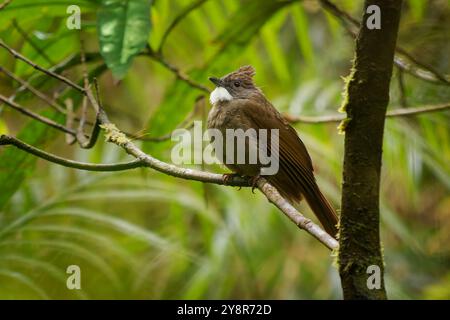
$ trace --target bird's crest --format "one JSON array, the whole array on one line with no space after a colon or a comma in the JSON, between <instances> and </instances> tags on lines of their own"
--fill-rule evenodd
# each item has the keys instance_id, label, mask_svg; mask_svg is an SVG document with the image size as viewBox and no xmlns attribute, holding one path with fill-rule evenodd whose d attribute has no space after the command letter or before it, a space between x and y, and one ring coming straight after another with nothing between
<instances>
[{"instance_id":1,"label":"bird's crest","mask_svg":"<svg viewBox=\"0 0 450 320\"><path fill-rule=\"evenodd\" d=\"M255 70L252 66L248 65L241 67L237 70L225 76L224 78L228 80L240 80L244 82L253 83L253 77L255 74Z\"/></svg>"}]
</instances>

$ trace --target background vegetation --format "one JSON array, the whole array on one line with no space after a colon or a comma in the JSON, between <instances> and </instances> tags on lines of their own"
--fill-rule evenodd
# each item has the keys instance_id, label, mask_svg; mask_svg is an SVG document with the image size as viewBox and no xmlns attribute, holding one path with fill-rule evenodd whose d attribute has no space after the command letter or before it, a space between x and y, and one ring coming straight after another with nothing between
<instances>
[{"instance_id":1,"label":"background vegetation","mask_svg":"<svg viewBox=\"0 0 450 320\"><path fill-rule=\"evenodd\" d=\"M1 147L0 155L0 298L116 298L133 299L182 298L186 299L211 298L336 299L341 297L339 277L328 250L307 234L299 231L260 195L247 190L183 181L144 169L115 173L95 173L78 171L39 161L15 149ZM0 12L0 36L3 41L34 61L49 68L79 53L79 31L66 29L66 6L77 3L82 10L82 34L90 60L89 69L99 77L103 102L113 121L124 131L156 137L169 133L193 110L196 99L207 93L189 85L168 68L167 62L202 85L211 88L206 77L223 75L246 63L257 69L256 82L277 108L295 115L335 115L341 102L342 78L349 73L355 44L338 20L321 8L318 1L226 0L154 0L149 11L148 44L156 53L167 29L179 14L194 4L199 5L183 18L164 41L163 50L155 55L138 55L126 66L115 67L99 42L106 1L15 0ZM387 120L384 141L381 211L383 243L386 267L386 287L390 298L411 299L450 298L450 138L449 111ZM448 30L450 3L444 0L405 0L398 44L443 73L449 73L450 34ZM90 151L65 145L64 137L0 105L0 132L17 136L31 144L72 159L107 163L127 159L122 150L102 142ZM300 124L295 125L312 156L320 186L336 206L339 202L343 152L343 136L338 134L336 123ZM391 88L391 109L449 102L450 97L448 86L429 83L395 70ZM79 104L79 97L55 82L40 79L35 70L0 50L0 64L48 93L57 92ZM66 289L66 267L72 264L80 265L82 273L82 291ZM171 142L142 142L144 150L159 158L169 162ZM21 93L15 100L59 120L46 105L30 95ZM362 1L334 1L357 18L361 15ZM0 94L12 95L20 86L0 74ZM80 69L75 67L63 73L72 79L80 79ZM209 109L208 105L195 113L195 119L204 119ZM104 60L95 54L101 51L114 74L102 67ZM399 77L404 80L404 96L399 92ZM220 172L223 168L211 167L205 170ZM311 217L306 205L301 210Z\"/></svg>"}]
</instances>

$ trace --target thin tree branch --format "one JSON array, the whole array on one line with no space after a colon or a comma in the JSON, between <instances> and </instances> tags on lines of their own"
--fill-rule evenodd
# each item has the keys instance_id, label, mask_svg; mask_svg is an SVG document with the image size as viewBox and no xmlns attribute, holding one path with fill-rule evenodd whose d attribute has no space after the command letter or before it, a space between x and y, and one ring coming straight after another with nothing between
<instances>
[{"instance_id":1,"label":"thin tree branch","mask_svg":"<svg viewBox=\"0 0 450 320\"><path fill-rule=\"evenodd\" d=\"M83 122L82 126L86 125L93 126L94 124L90 122L85 119L81 119L75 116L73 112L73 104L72 101L70 106L72 109L69 109L66 102L66 110L54 99L49 98L49 97L34 87L24 80L18 77L10 71L0 66L0 71L15 81L21 84L21 88L27 89L33 94L40 99L45 102L57 111L65 115L66 115L66 128L72 129L74 120L80 123ZM73 136L70 133L67 139L68 144L71 144L75 141ZM83 135L77 134L79 141L85 141L86 139L83 132ZM12 102L14 99L14 95L8 99ZM89 145L86 141L86 146Z\"/></svg>"},{"instance_id":2,"label":"thin tree branch","mask_svg":"<svg viewBox=\"0 0 450 320\"><path fill-rule=\"evenodd\" d=\"M65 100L66 110L66 115L67 113L66 120L66 127L69 128L73 128L74 113L73 112L73 100L69 98ZM77 141L76 137L69 134L66 134L66 143L70 145L71 145Z\"/></svg>"},{"instance_id":3,"label":"thin tree branch","mask_svg":"<svg viewBox=\"0 0 450 320\"><path fill-rule=\"evenodd\" d=\"M166 174L183 179L225 185L223 175L205 172L196 170L180 168L157 160L145 154L136 147L132 145L128 146L132 155L136 156L137 159L132 161L112 164L97 164L80 162L67 159L57 156L34 147L16 138L5 135L0 135L0 145L12 145L21 150L53 163L67 167L81 170L92 171L111 172L128 170L141 167L149 167ZM267 182L264 178L260 178L257 183L258 187L268 200L278 208L293 222L301 229L305 230L331 250L335 250L339 247L336 240L309 219L300 214L293 206L282 197L276 189ZM240 177L233 177L225 184L229 186L250 187L248 179Z\"/></svg>"},{"instance_id":4,"label":"thin tree branch","mask_svg":"<svg viewBox=\"0 0 450 320\"><path fill-rule=\"evenodd\" d=\"M162 37L159 45L157 51L158 53L162 53L163 47L168 37L172 31L183 19L187 17L188 14L200 6L208 0L198 0L194 2L193 2L181 11L174 19L165 31Z\"/></svg>"},{"instance_id":5,"label":"thin tree branch","mask_svg":"<svg viewBox=\"0 0 450 320\"><path fill-rule=\"evenodd\" d=\"M398 53L409 59L413 64L409 63L399 55L395 55L394 60L396 66L414 76L421 79L429 82L450 85L450 75L442 75L430 65L421 61L420 61L403 48L398 45L395 50ZM355 38L356 36L356 31L351 28L347 23L349 23L358 29L361 23L329 0L320 0L320 2L325 9L340 20L344 25L349 33Z\"/></svg>"},{"instance_id":6,"label":"thin tree branch","mask_svg":"<svg viewBox=\"0 0 450 320\"><path fill-rule=\"evenodd\" d=\"M83 96L82 100L81 113L80 119L76 132L76 138L80 145L81 146L85 145L87 142L87 138L85 137L84 128L86 120L87 114L88 101L86 96Z\"/></svg>"},{"instance_id":7,"label":"thin tree branch","mask_svg":"<svg viewBox=\"0 0 450 320\"><path fill-rule=\"evenodd\" d=\"M2 10L12 2L12 0L7 0L3 1L0 5L0 10Z\"/></svg>"},{"instance_id":8,"label":"thin tree branch","mask_svg":"<svg viewBox=\"0 0 450 320\"><path fill-rule=\"evenodd\" d=\"M64 114L68 117L69 116L67 107L65 111L60 105L32 86L27 82L0 66L0 70L13 79L22 85L16 90L16 94L11 97L10 100L14 100L15 96L26 89L48 104L56 110ZM81 61L81 53L69 58L49 69L51 71L56 72L77 65L77 60ZM163 142L171 139L172 132L156 137L143 137L138 134L130 133L125 132L127 135L136 140L151 142ZM164 65L170 71L175 73L180 72L181 77L176 76L190 85L195 83L194 81L181 73L178 69L166 62ZM100 57L100 55L96 53L85 53L85 61L97 61ZM189 130L194 124L187 125L187 121L191 120L191 116L189 116L177 127L184 127ZM80 123L81 119L72 113L72 124L74 120ZM86 125L93 126L96 124L86 120L84 121ZM145 55L159 62L158 58L145 53ZM195 84L194 87L198 88L199 84ZM71 129L72 125L67 127ZM86 147L92 144L86 144ZM74 142L74 140L67 140L70 141Z\"/></svg>"},{"instance_id":9,"label":"thin tree branch","mask_svg":"<svg viewBox=\"0 0 450 320\"><path fill-rule=\"evenodd\" d=\"M183 128L189 130L193 128L194 124L193 119L201 108L202 112L206 111L205 110L205 97L202 95L196 99L193 110L189 113L185 119L177 125L176 129ZM170 140L172 136L173 130L163 135L155 137L145 137L141 135L137 134L130 134L123 132L128 136L134 139L142 141L157 142L162 142ZM99 100L99 97L96 98Z\"/></svg>"},{"instance_id":10,"label":"thin tree branch","mask_svg":"<svg viewBox=\"0 0 450 320\"><path fill-rule=\"evenodd\" d=\"M134 140L136 140L148 142L164 142L170 140L172 137L173 132L171 132L164 134L160 136L152 137L146 137L142 135L138 134L129 134L125 132L124 131L125 134ZM189 130L193 128L194 127L194 123L192 123L187 126L183 127L179 126L176 128L183 128L187 130Z\"/></svg>"},{"instance_id":11,"label":"thin tree branch","mask_svg":"<svg viewBox=\"0 0 450 320\"><path fill-rule=\"evenodd\" d=\"M89 85L87 85L85 92L91 104L97 112L98 118L100 125L105 131L106 140L113 143L122 148L129 154L142 161L149 167L169 175L185 179L206 182L212 182L218 184L225 184L225 180L221 174L213 174L197 170L182 168L158 160L145 153L129 140L126 135L122 132L109 120L107 115L101 107L100 102L96 100ZM312 235L331 250L336 249L338 245L337 241L331 236L310 220L306 218L300 213L285 199L281 196L277 190L263 179L259 179L258 184L259 190L273 203L286 215L300 228L303 229ZM239 182L243 182L242 186L249 186L249 180L240 178Z\"/></svg>"},{"instance_id":12,"label":"thin tree branch","mask_svg":"<svg viewBox=\"0 0 450 320\"><path fill-rule=\"evenodd\" d=\"M13 25L23 38L32 46L34 50L42 56L50 65L54 65L54 63L50 58L45 52L46 51L42 50L38 45L37 46L34 42L29 36L27 32L21 28L16 19L13 19L12 22Z\"/></svg>"},{"instance_id":13,"label":"thin tree branch","mask_svg":"<svg viewBox=\"0 0 450 320\"><path fill-rule=\"evenodd\" d=\"M84 128L86 120L87 115L88 101L86 94L82 100L81 115L77 132L77 139L82 147L88 143L88 142L84 135ZM88 74L85 57L83 41L80 39L80 58L82 67L83 77L83 84L85 93L89 84L88 81ZM95 145L95 140L94 143Z\"/></svg>"},{"instance_id":14,"label":"thin tree branch","mask_svg":"<svg viewBox=\"0 0 450 320\"><path fill-rule=\"evenodd\" d=\"M230 185L224 181L223 175L209 173L192 169L182 168L158 160L145 153L129 140L114 124L107 122L107 118L103 120L102 127L106 133L107 141L111 142L123 148L129 154L146 163L147 166L158 171L174 177L185 179L217 184L222 185ZM281 196L277 190L263 179L260 179L257 184L260 191L266 196L268 200L274 204L300 228L306 231L312 235L328 248L332 250L338 247L337 241L310 220L306 218L300 213L285 199ZM250 182L246 179L233 177L232 184L236 186L248 187Z\"/></svg>"},{"instance_id":15,"label":"thin tree branch","mask_svg":"<svg viewBox=\"0 0 450 320\"><path fill-rule=\"evenodd\" d=\"M78 85L65 77L42 67L33 62L5 44L1 38L0 41L0 47L2 47L8 51L12 56L26 63L31 66L35 69L46 74L51 77L55 78L64 83L81 92L84 92L83 88Z\"/></svg>"},{"instance_id":16,"label":"thin tree branch","mask_svg":"<svg viewBox=\"0 0 450 320\"><path fill-rule=\"evenodd\" d=\"M223 185L229 185L245 187L250 186L250 181L242 177L234 177L231 179L224 179L223 175L210 173L202 171L186 168L181 168L174 165L163 162L145 153L140 149L122 132L110 121L107 115L95 97L90 86L85 84L88 80L86 74L84 74L85 88L81 88L70 81L63 80L60 75L56 74L36 65L28 59L20 55L23 58L21 60L31 65L35 65L38 70L69 85L85 94L90 103L96 112L98 121L101 127L105 132L105 136L107 141L115 144L123 149L129 154L135 157L139 163L155 170L171 176L179 178ZM338 247L337 241L310 220L306 218L300 213L285 199L281 196L277 190L263 179L259 179L258 184L259 190L286 215L300 228L311 234L328 248L332 250ZM30 152L36 149L23 148L22 150ZM18 105L5 99L4 103ZM3 140L13 141L7 137ZM200 89L209 92L207 88ZM3 47L9 48L5 44ZM44 154L38 153L43 156Z\"/></svg>"},{"instance_id":17,"label":"thin tree branch","mask_svg":"<svg viewBox=\"0 0 450 320\"><path fill-rule=\"evenodd\" d=\"M408 108L401 108L395 109L386 113L387 118L401 117L405 117L412 116L441 111L450 110L450 102L442 104L434 105L430 105ZM284 113L283 116L291 123L301 123L310 124L329 123L340 122L346 118L346 116L342 114L319 116L300 116Z\"/></svg>"},{"instance_id":18,"label":"thin tree branch","mask_svg":"<svg viewBox=\"0 0 450 320\"><path fill-rule=\"evenodd\" d=\"M80 61L80 54L73 54L67 58L47 70L57 73L59 73L68 69L75 66L79 65ZM95 62L100 61L101 57L100 53L86 53L86 62ZM44 74L35 73L37 74L32 75L28 81L30 83L37 78L47 76ZM26 89L24 86L22 86L16 90L14 97ZM43 82L50 78L46 77L43 81ZM41 85L42 83L38 84Z\"/></svg>"},{"instance_id":19,"label":"thin tree branch","mask_svg":"<svg viewBox=\"0 0 450 320\"><path fill-rule=\"evenodd\" d=\"M27 109L12 101L6 97L0 94L0 101L25 115L52 127L63 132L73 135L77 135L75 131L64 126L54 121L43 116L33 112Z\"/></svg>"},{"instance_id":20,"label":"thin tree branch","mask_svg":"<svg viewBox=\"0 0 450 320\"><path fill-rule=\"evenodd\" d=\"M66 167L90 171L122 171L146 166L138 159L132 161L120 163L110 164L100 164L88 163L80 162L63 158L44 151L34 147L18 139L11 136L5 135L0 135L0 145L13 145L19 149L50 162L58 164Z\"/></svg>"},{"instance_id":21,"label":"thin tree branch","mask_svg":"<svg viewBox=\"0 0 450 320\"><path fill-rule=\"evenodd\" d=\"M406 57L412 62L416 65L423 69L427 70L443 84L450 85L450 76L445 76L443 75L432 66L429 64L422 61L420 61L411 54L408 51L401 47L397 46L396 48L396 52ZM399 64L396 59L395 63L398 67L400 65ZM420 71L420 69L417 70Z\"/></svg>"},{"instance_id":22,"label":"thin tree branch","mask_svg":"<svg viewBox=\"0 0 450 320\"><path fill-rule=\"evenodd\" d=\"M57 111L61 113L66 113L66 112L62 106L61 106L52 99L51 99L24 80L16 76L15 74L8 70L0 66L0 72L2 72L9 77L15 81L19 83L33 94L40 99L45 102L50 106Z\"/></svg>"},{"instance_id":23,"label":"thin tree branch","mask_svg":"<svg viewBox=\"0 0 450 320\"><path fill-rule=\"evenodd\" d=\"M21 86L9 100L13 101L15 96L20 92L26 89L48 104L56 110L64 114L72 119L67 118L66 122L70 123L74 121L80 122L81 126L88 125L94 126L93 132L90 137L89 141L86 141L85 135L80 135L80 126L76 132L76 136L75 140L67 137L67 141L70 145L77 140L82 148L91 148L95 143L99 133L99 129L95 127L96 123L92 123L83 118L84 111L81 119L75 116L72 109L72 114L67 114L68 110L64 110L60 105L32 86L27 82L0 66L0 71L3 71L5 74L21 84ZM94 61L100 58L100 55L96 53L83 54L84 58L81 57L81 53L73 56L53 67L49 69L42 68L30 60L24 57L3 43L0 38L0 44L11 53L14 57L19 59L34 67L36 69L59 80L80 91L80 87L67 79L67 81L61 80L59 75L55 72L77 64L77 60ZM209 93L209 89L197 83L184 74L177 68L168 62L160 55L155 55L144 52L145 55L160 63L165 67L172 72L181 80L196 88ZM137 134L126 134L137 140L152 142L163 142L170 139L172 132L156 137L142 137ZM191 128L192 124L185 128L187 129ZM24 113L28 111L22 107ZM83 94L85 89L83 88ZM67 133L71 135L72 133Z\"/></svg>"},{"instance_id":24,"label":"thin tree branch","mask_svg":"<svg viewBox=\"0 0 450 320\"><path fill-rule=\"evenodd\" d=\"M273 204L283 213L294 223L301 229L306 231L331 250L338 250L338 242L320 227L309 219L305 217L294 207L280 195L276 188L269 184L264 178L260 178L257 182L258 189L264 194L269 201Z\"/></svg>"},{"instance_id":25,"label":"thin tree branch","mask_svg":"<svg viewBox=\"0 0 450 320\"><path fill-rule=\"evenodd\" d=\"M175 66L170 63L166 60L165 59L162 54L151 51L153 50L149 47L147 47L147 51L144 54L150 57L155 61L159 63L166 68L176 75L177 78L185 82L191 86L200 90L204 92L209 93L210 91L207 87L195 81L188 76L183 73Z\"/></svg>"}]
</instances>

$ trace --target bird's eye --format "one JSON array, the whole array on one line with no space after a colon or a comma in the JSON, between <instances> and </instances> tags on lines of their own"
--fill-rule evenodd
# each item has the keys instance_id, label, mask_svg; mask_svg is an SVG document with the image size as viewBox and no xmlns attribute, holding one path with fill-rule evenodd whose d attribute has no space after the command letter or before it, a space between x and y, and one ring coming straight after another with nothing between
<instances>
[{"instance_id":1,"label":"bird's eye","mask_svg":"<svg viewBox=\"0 0 450 320\"><path fill-rule=\"evenodd\" d=\"M240 83L241 82L237 81L235 82L234 83L235 88L236 87L240 87Z\"/></svg>"}]
</instances>

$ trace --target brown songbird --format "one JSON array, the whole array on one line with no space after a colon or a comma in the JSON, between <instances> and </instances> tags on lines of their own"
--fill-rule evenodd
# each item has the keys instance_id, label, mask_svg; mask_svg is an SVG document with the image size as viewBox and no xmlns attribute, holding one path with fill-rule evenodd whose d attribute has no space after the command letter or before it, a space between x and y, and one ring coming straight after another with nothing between
<instances>
[{"instance_id":1,"label":"brown songbird","mask_svg":"<svg viewBox=\"0 0 450 320\"><path fill-rule=\"evenodd\" d=\"M337 216L333 208L321 192L314 177L311 159L303 143L296 132L266 98L260 89L255 86L253 79L255 72L252 66L245 66L220 78L208 78L217 86L210 96L212 108L208 116L208 129L215 129L224 134L231 129L254 130L267 129L265 130L277 129L278 135L277 154L278 168L276 174L266 175L262 174L263 163L257 162L249 162L223 161L226 166L236 174L244 176L257 177L262 176L279 191L281 195L294 204L304 198L327 232L335 238L337 233ZM255 144L257 148L272 148L272 150L263 150L269 155L274 152L270 139L275 136L270 134L267 143ZM231 140L224 139L224 152ZM248 153L244 159L248 160Z\"/></svg>"}]
</instances>

